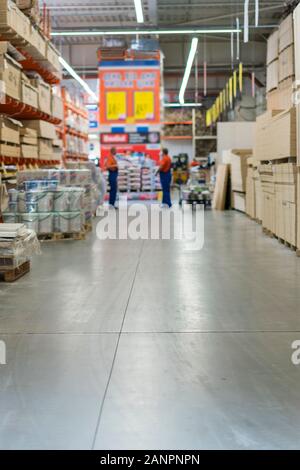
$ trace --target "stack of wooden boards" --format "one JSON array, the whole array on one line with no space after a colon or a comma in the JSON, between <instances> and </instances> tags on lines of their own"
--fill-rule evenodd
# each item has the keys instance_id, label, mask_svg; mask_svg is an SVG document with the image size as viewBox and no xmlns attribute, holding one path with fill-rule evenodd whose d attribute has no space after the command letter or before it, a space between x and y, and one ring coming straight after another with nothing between
<instances>
[{"instance_id":1,"label":"stack of wooden boards","mask_svg":"<svg viewBox=\"0 0 300 470\"><path fill-rule=\"evenodd\" d=\"M300 247L300 113L300 104L298 86L300 78L300 5L298 5L293 14L287 17L279 26L279 30L273 33L268 40L267 63L267 84L268 90L267 99L268 111L256 119L255 140L253 159L248 160L246 207L246 213L252 218L261 223L265 233L275 237L280 241L291 247L296 248L299 255Z\"/></svg>"},{"instance_id":2,"label":"stack of wooden boards","mask_svg":"<svg viewBox=\"0 0 300 470\"><path fill-rule=\"evenodd\" d=\"M276 31L269 37L267 47L267 110L278 109L289 109L292 104L292 94L295 71L294 48L293 21L293 16L291 14L283 20Z\"/></svg>"}]
</instances>

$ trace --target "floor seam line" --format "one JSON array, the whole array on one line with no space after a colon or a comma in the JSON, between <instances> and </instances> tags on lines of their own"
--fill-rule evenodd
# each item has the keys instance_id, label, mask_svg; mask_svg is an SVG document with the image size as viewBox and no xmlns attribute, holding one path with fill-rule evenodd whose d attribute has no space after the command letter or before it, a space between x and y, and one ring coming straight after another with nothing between
<instances>
[{"instance_id":1,"label":"floor seam line","mask_svg":"<svg viewBox=\"0 0 300 470\"><path fill-rule=\"evenodd\" d=\"M133 279L126 304L122 321L116 344L116 346L113 358L109 375L103 396L97 420L96 427L92 443L92 447L91 450L94 450L95 445L98 432L99 431L102 414L108 390L110 384L115 363L119 346L121 336L124 325L127 312L134 287L137 274L140 264L142 253L144 246L144 240L142 243L134 273Z\"/></svg>"}]
</instances>

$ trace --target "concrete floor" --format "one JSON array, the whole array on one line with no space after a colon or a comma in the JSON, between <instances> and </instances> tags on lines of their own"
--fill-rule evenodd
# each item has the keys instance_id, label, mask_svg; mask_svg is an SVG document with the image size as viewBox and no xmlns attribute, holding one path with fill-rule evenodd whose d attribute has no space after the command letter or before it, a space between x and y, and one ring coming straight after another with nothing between
<instances>
[{"instance_id":1,"label":"concrete floor","mask_svg":"<svg viewBox=\"0 0 300 470\"><path fill-rule=\"evenodd\" d=\"M300 338L300 261L293 252L261 234L261 227L236 212L220 213L206 212L205 247L201 252L186 252L179 241L100 241L93 235L83 242L64 242L43 244L43 255L35 258L31 273L13 285L0 284L0 338L7 344L7 366L0 366L0 449L275 449L300 447L300 368L291 363L291 343Z\"/></svg>"}]
</instances>

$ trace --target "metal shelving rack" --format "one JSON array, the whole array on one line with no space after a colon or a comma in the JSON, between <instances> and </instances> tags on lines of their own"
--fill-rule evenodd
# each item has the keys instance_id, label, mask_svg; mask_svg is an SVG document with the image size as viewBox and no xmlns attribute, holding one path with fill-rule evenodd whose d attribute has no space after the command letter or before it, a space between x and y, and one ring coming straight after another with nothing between
<instances>
[{"instance_id":1,"label":"metal shelving rack","mask_svg":"<svg viewBox=\"0 0 300 470\"><path fill-rule=\"evenodd\" d=\"M72 161L76 161L83 162L88 160L88 154L69 153L67 150L67 136L70 135L80 138L86 142L88 141L88 133L84 133L78 130L67 125L66 122L68 116L68 112L70 111L86 120L88 123L88 111L77 106L73 103L68 100L66 94L66 89L62 87L62 94L64 113L64 120L62 124L62 128L58 131L60 134L63 141L64 159L65 162Z\"/></svg>"}]
</instances>

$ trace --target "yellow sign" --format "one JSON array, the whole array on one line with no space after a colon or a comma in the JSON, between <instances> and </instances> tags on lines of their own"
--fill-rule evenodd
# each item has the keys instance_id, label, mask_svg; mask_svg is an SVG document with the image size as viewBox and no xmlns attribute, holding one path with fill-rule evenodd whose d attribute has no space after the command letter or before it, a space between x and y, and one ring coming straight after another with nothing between
<instances>
[{"instance_id":1,"label":"yellow sign","mask_svg":"<svg viewBox=\"0 0 300 470\"><path fill-rule=\"evenodd\" d=\"M229 80L229 100L231 106L233 102L233 79L232 76Z\"/></svg>"},{"instance_id":2,"label":"yellow sign","mask_svg":"<svg viewBox=\"0 0 300 470\"><path fill-rule=\"evenodd\" d=\"M243 65L241 62L239 65L239 89L240 93L242 93L243 87Z\"/></svg>"},{"instance_id":3,"label":"yellow sign","mask_svg":"<svg viewBox=\"0 0 300 470\"><path fill-rule=\"evenodd\" d=\"M233 92L235 98L237 95L237 73L238 72L234 71L233 80Z\"/></svg>"},{"instance_id":4,"label":"yellow sign","mask_svg":"<svg viewBox=\"0 0 300 470\"><path fill-rule=\"evenodd\" d=\"M126 102L126 92L120 91L122 92L106 92L106 98L107 120L110 121L119 121L126 120L127 109Z\"/></svg>"},{"instance_id":5,"label":"yellow sign","mask_svg":"<svg viewBox=\"0 0 300 470\"><path fill-rule=\"evenodd\" d=\"M149 120L154 119L154 93L151 91L136 91L134 94L134 110L135 120Z\"/></svg>"}]
</instances>

